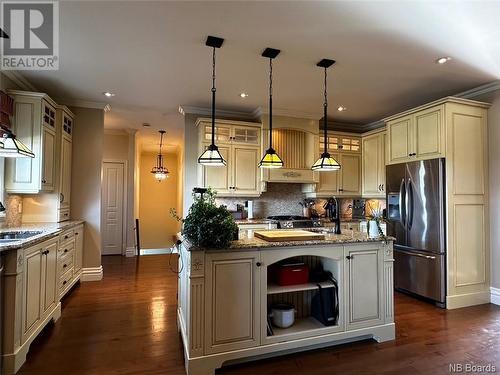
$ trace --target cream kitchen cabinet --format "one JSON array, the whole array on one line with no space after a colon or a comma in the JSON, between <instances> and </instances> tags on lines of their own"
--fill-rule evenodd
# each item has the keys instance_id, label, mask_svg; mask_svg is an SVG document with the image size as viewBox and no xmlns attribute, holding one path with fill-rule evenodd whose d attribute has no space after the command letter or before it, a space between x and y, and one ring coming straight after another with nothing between
<instances>
[{"instance_id":1,"label":"cream kitchen cabinet","mask_svg":"<svg viewBox=\"0 0 500 375\"><path fill-rule=\"evenodd\" d=\"M362 137L362 193L363 197L385 197L385 188L386 184L385 177L385 169L386 165L385 160L385 132L382 132Z\"/></svg>"},{"instance_id":2,"label":"cream kitchen cabinet","mask_svg":"<svg viewBox=\"0 0 500 375\"><path fill-rule=\"evenodd\" d=\"M260 345L260 320L261 316L260 303L260 253L255 252L235 252L231 254L225 254L211 253L206 255L205 322L205 350L206 354L216 353L243 349Z\"/></svg>"},{"instance_id":3,"label":"cream kitchen cabinet","mask_svg":"<svg viewBox=\"0 0 500 375\"><path fill-rule=\"evenodd\" d=\"M54 190L56 178L56 172L55 163L57 158L55 136L56 132L55 113L57 104L50 99L46 94L11 90L7 93L14 98L14 113L12 124L12 130L16 137L24 143L35 154L35 158L7 158L6 162L5 183L6 192L15 193L36 194L40 192L50 192Z\"/></svg>"},{"instance_id":4,"label":"cream kitchen cabinet","mask_svg":"<svg viewBox=\"0 0 500 375\"><path fill-rule=\"evenodd\" d=\"M261 195L260 178L260 172L257 166L261 156L261 135L260 124L235 121L216 120L215 138L220 152L228 164L224 167L199 167L199 176L200 184L205 187L211 187L217 192L218 196L234 196L255 197ZM202 141L199 152L204 150L211 144L211 123L209 119L199 119L197 123L199 130L199 137Z\"/></svg>"},{"instance_id":5,"label":"cream kitchen cabinet","mask_svg":"<svg viewBox=\"0 0 500 375\"><path fill-rule=\"evenodd\" d=\"M381 276L383 272L383 253L379 252L379 244L375 244L372 248L365 246L360 247L355 245L346 246L345 273L346 317L347 330L357 329L369 326L380 324L384 321L382 302L384 297L383 290L383 279Z\"/></svg>"},{"instance_id":6,"label":"cream kitchen cabinet","mask_svg":"<svg viewBox=\"0 0 500 375\"><path fill-rule=\"evenodd\" d=\"M387 164L393 164L415 160L423 160L441 157L445 157L445 138L444 109L444 105L438 105L433 107L427 108L404 115L400 117L392 118L387 121Z\"/></svg>"},{"instance_id":7,"label":"cream kitchen cabinet","mask_svg":"<svg viewBox=\"0 0 500 375\"><path fill-rule=\"evenodd\" d=\"M71 190L72 142L74 115L66 106L57 106L57 148L59 151L58 164L58 171L59 171L56 191L58 194L58 221L62 221L69 220L70 216L71 196Z\"/></svg>"}]
</instances>

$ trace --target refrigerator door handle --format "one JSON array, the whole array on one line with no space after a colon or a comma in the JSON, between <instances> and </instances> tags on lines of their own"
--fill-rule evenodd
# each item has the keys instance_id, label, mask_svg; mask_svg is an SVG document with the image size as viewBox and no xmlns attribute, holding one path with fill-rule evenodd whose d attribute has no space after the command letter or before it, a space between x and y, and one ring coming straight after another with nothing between
<instances>
[{"instance_id":1,"label":"refrigerator door handle","mask_svg":"<svg viewBox=\"0 0 500 375\"><path fill-rule=\"evenodd\" d=\"M406 195L405 182L404 177L401 181L399 192L399 202L400 218L400 222L402 226L406 229L406 222L405 224L406 218ZM405 190L404 195L403 194L403 189Z\"/></svg>"},{"instance_id":2,"label":"refrigerator door handle","mask_svg":"<svg viewBox=\"0 0 500 375\"><path fill-rule=\"evenodd\" d=\"M421 254L419 253L411 252L398 249L394 251L396 251L407 255L420 257L423 258L431 260L433 260L437 258L434 256Z\"/></svg>"},{"instance_id":3,"label":"refrigerator door handle","mask_svg":"<svg viewBox=\"0 0 500 375\"><path fill-rule=\"evenodd\" d=\"M413 199L414 199L413 192L412 182L410 178L408 178L407 187L407 201L406 199L407 205L406 211L407 213L407 223L408 229L411 229L413 222L413 216L414 212Z\"/></svg>"}]
</instances>

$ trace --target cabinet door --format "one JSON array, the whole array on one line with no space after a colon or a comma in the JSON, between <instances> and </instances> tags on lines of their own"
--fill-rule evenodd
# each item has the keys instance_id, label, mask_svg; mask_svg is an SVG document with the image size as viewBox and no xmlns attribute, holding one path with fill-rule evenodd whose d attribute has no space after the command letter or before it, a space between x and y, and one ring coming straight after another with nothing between
<instances>
[{"instance_id":1,"label":"cabinet door","mask_svg":"<svg viewBox=\"0 0 500 375\"><path fill-rule=\"evenodd\" d=\"M355 329L376 324L378 322L382 322L383 318L382 307L382 275L381 268L382 264L378 248L362 250L350 249L346 245L345 278L347 302L346 307L347 325L348 329Z\"/></svg>"},{"instance_id":2,"label":"cabinet door","mask_svg":"<svg viewBox=\"0 0 500 375\"><path fill-rule=\"evenodd\" d=\"M258 346L260 342L260 269L256 264L260 259L259 251L251 252L216 254L206 254L205 284L205 354L222 352Z\"/></svg>"},{"instance_id":3,"label":"cabinet door","mask_svg":"<svg viewBox=\"0 0 500 375\"><path fill-rule=\"evenodd\" d=\"M361 154L346 154L342 153L340 158L341 168L341 183L340 183L342 195L361 195Z\"/></svg>"},{"instance_id":4,"label":"cabinet door","mask_svg":"<svg viewBox=\"0 0 500 375\"><path fill-rule=\"evenodd\" d=\"M81 270L83 261L83 245L84 229L83 225L81 225L76 228L74 232L75 236L75 250L74 269L75 273Z\"/></svg>"},{"instance_id":5,"label":"cabinet door","mask_svg":"<svg viewBox=\"0 0 500 375\"><path fill-rule=\"evenodd\" d=\"M42 267L43 261L42 248L38 246L32 248L26 249L24 253L23 276L23 296L22 319L22 342L24 342L37 327L38 322L41 320L42 314L41 308L42 284Z\"/></svg>"},{"instance_id":6,"label":"cabinet door","mask_svg":"<svg viewBox=\"0 0 500 375\"><path fill-rule=\"evenodd\" d=\"M58 243L57 241L53 241L42 248L42 289L41 302L42 316L53 307L56 302L57 263L57 253Z\"/></svg>"},{"instance_id":7,"label":"cabinet door","mask_svg":"<svg viewBox=\"0 0 500 375\"><path fill-rule=\"evenodd\" d=\"M232 138L231 133L231 126L222 124L216 122L215 129L215 143L218 145L223 144L227 144L231 143ZM202 126L202 142L210 143L212 139L211 131L211 122L204 122L199 126Z\"/></svg>"},{"instance_id":8,"label":"cabinet door","mask_svg":"<svg viewBox=\"0 0 500 375\"><path fill-rule=\"evenodd\" d=\"M56 170L55 166L56 158L56 136L54 130L44 125L42 132L42 174L41 185L43 191L53 191L55 187L55 183L56 179L55 174Z\"/></svg>"},{"instance_id":9,"label":"cabinet door","mask_svg":"<svg viewBox=\"0 0 500 375\"><path fill-rule=\"evenodd\" d=\"M38 193L41 188L41 170L42 150L41 146L42 140L42 111L41 100L38 98L15 97L15 104L13 120L13 131L16 135L17 139L21 141L35 154L34 158L25 157L23 158L7 158L6 162L5 187L7 192L16 193Z\"/></svg>"},{"instance_id":10,"label":"cabinet door","mask_svg":"<svg viewBox=\"0 0 500 375\"><path fill-rule=\"evenodd\" d=\"M259 195L259 183L258 179L259 173L258 168L259 156L259 148L250 148L236 145L232 147L232 175L233 191L235 195L247 196L252 195Z\"/></svg>"},{"instance_id":11,"label":"cabinet door","mask_svg":"<svg viewBox=\"0 0 500 375\"><path fill-rule=\"evenodd\" d=\"M412 116L407 116L388 122L387 126L388 128L388 141L389 163L397 163L406 161L410 158L409 154L412 153Z\"/></svg>"},{"instance_id":12,"label":"cabinet door","mask_svg":"<svg viewBox=\"0 0 500 375\"><path fill-rule=\"evenodd\" d=\"M362 155L362 192L363 196L384 196L385 172L385 134L376 134L363 138L362 145L363 152Z\"/></svg>"},{"instance_id":13,"label":"cabinet door","mask_svg":"<svg viewBox=\"0 0 500 375\"><path fill-rule=\"evenodd\" d=\"M338 194L340 186L340 175L341 171L330 171L326 172L319 172L319 182L317 186L317 193L322 194ZM331 156L340 163L340 155L337 153L332 153Z\"/></svg>"},{"instance_id":14,"label":"cabinet door","mask_svg":"<svg viewBox=\"0 0 500 375\"><path fill-rule=\"evenodd\" d=\"M260 146L260 128L240 126L234 126L232 130L233 130L232 141L235 144L243 144L256 146Z\"/></svg>"},{"instance_id":15,"label":"cabinet door","mask_svg":"<svg viewBox=\"0 0 500 375\"><path fill-rule=\"evenodd\" d=\"M60 184L60 208L65 208L70 207L71 181L71 171L72 149L72 140L64 136L62 137L61 154Z\"/></svg>"},{"instance_id":16,"label":"cabinet door","mask_svg":"<svg viewBox=\"0 0 500 375\"><path fill-rule=\"evenodd\" d=\"M219 146L219 151L224 159L226 160L227 164L225 167L203 167L204 179L204 186L213 188L217 191L218 195L228 195L232 193L231 184L231 177L230 173L232 165L231 155L230 150L230 146ZM209 146L207 143L204 147L204 149Z\"/></svg>"},{"instance_id":17,"label":"cabinet door","mask_svg":"<svg viewBox=\"0 0 500 375\"><path fill-rule=\"evenodd\" d=\"M443 121L444 111L443 106L440 106L421 111L414 115L413 126L414 150L410 151L416 154L416 159L422 159L444 157L445 149L445 143L444 120Z\"/></svg>"}]
</instances>

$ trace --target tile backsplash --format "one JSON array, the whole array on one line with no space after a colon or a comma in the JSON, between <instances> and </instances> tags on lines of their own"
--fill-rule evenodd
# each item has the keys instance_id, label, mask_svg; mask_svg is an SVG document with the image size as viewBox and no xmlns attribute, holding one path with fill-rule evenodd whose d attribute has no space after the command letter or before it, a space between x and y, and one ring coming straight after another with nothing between
<instances>
[{"instance_id":1,"label":"tile backsplash","mask_svg":"<svg viewBox=\"0 0 500 375\"><path fill-rule=\"evenodd\" d=\"M299 184L269 183L267 186L267 191L257 198L216 198L217 203L227 206L229 210L235 211L238 204L244 205L247 200L254 200L254 218L263 218L274 215L303 215L303 210L299 203L306 197L302 191L302 186ZM344 220L352 218L352 198L339 198L342 208L342 217ZM366 199L366 215L370 216L373 209L380 207L381 210L385 208L386 204L384 199ZM323 199L315 199L314 209L320 216L324 216L325 212L324 206L327 200Z\"/></svg>"},{"instance_id":2,"label":"tile backsplash","mask_svg":"<svg viewBox=\"0 0 500 375\"><path fill-rule=\"evenodd\" d=\"M6 212L5 220L2 224L3 227L16 227L21 225L22 219L22 215L19 211L22 204L22 196L18 195L10 194L6 194L6 200L5 204Z\"/></svg>"}]
</instances>

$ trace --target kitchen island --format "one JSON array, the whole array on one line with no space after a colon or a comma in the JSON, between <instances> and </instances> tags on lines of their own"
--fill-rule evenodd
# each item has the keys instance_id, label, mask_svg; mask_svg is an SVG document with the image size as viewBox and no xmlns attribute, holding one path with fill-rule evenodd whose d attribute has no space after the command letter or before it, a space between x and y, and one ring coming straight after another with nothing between
<instances>
[{"instance_id":1,"label":"kitchen island","mask_svg":"<svg viewBox=\"0 0 500 375\"><path fill-rule=\"evenodd\" d=\"M364 233L349 231L341 235L326 233L324 239L301 241L269 242L255 237L253 231L240 231L239 240L233 241L227 249L203 249L192 247L186 240L180 245L178 307L178 326L184 345L186 371L188 375L208 375L224 365L329 346L347 342L372 338L379 342L395 339L393 292L393 254L392 239L368 238ZM312 302L318 291L318 284L313 282L297 285L283 286L277 285L272 274L276 264L287 259L299 260L308 265L311 270L321 268L332 273L338 284L339 310L337 323L326 326L312 316L311 309ZM268 317L271 305L281 302L292 303L296 309L295 323L289 328L268 327Z\"/></svg>"}]
</instances>

